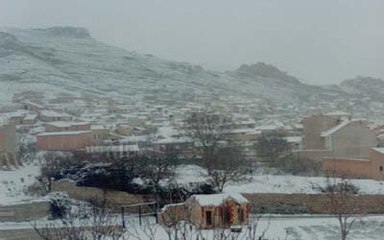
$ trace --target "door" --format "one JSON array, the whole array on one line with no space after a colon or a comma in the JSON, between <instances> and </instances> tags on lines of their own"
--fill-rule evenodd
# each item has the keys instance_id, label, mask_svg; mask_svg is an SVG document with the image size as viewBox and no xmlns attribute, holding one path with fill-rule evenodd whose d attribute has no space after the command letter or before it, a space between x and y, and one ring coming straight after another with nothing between
<instances>
[{"instance_id":1,"label":"door","mask_svg":"<svg viewBox=\"0 0 384 240\"><path fill-rule=\"evenodd\" d=\"M206 211L205 215L206 217L206 225L208 226L212 225L212 211Z\"/></svg>"}]
</instances>

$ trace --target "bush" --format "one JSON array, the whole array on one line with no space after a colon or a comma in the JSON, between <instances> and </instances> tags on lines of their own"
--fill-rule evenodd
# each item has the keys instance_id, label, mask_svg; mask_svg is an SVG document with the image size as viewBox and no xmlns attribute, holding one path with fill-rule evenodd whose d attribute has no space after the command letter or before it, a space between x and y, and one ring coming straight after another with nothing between
<instances>
[{"instance_id":1,"label":"bush","mask_svg":"<svg viewBox=\"0 0 384 240\"><path fill-rule=\"evenodd\" d=\"M50 196L49 220L59 219L63 219L64 218L70 213L72 206L70 198L66 194L62 193L55 193Z\"/></svg>"},{"instance_id":2,"label":"bush","mask_svg":"<svg viewBox=\"0 0 384 240\"><path fill-rule=\"evenodd\" d=\"M358 193L360 189L355 185L347 181L343 181L333 184L327 184L327 186L325 188L321 189L321 192L326 193L333 193L331 192L338 193L344 192L347 193L358 194Z\"/></svg>"}]
</instances>

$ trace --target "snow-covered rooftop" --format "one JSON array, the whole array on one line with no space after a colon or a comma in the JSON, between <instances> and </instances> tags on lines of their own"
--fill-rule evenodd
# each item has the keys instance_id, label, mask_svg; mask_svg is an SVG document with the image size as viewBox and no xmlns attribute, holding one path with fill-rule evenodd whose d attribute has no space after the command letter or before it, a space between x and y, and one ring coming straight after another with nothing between
<instances>
[{"instance_id":1,"label":"snow-covered rooftop","mask_svg":"<svg viewBox=\"0 0 384 240\"><path fill-rule=\"evenodd\" d=\"M194 197L197 202L202 206L218 206L222 204L227 200L233 200L241 204L250 202L244 197L238 193L222 193L220 194L208 194L210 195L202 194L195 195L191 196Z\"/></svg>"},{"instance_id":2,"label":"snow-covered rooftop","mask_svg":"<svg viewBox=\"0 0 384 240\"><path fill-rule=\"evenodd\" d=\"M82 122L66 121L57 121L53 122L49 122L45 124L50 125L56 127L63 127L80 126L90 124L89 122Z\"/></svg>"},{"instance_id":3,"label":"snow-covered rooftop","mask_svg":"<svg viewBox=\"0 0 384 240\"><path fill-rule=\"evenodd\" d=\"M232 134L240 133L249 134L247 133L251 134L254 133L252 134L256 133L256 134L260 132L253 128L238 128L234 129L230 129L225 131L225 133L234 133Z\"/></svg>"},{"instance_id":4,"label":"snow-covered rooftop","mask_svg":"<svg viewBox=\"0 0 384 240\"><path fill-rule=\"evenodd\" d=\"M60 113L55 111L49 110L44 110L40 112L41 115L51 117L71 117L71 115L64 113Z\"/></svg>"},{"instance_id":5,"label":"snow-covered rooftop","mask_svg":"<svg viewBox=\"0 0 384 240\"><path fill-rule=\"evenodd\" d=\"M352 114L342 111L333 111L331 112L326 113L323 115L328 116L349 116Z\"/></svg>"},{"instance_id":6,"label":"snow-covered rooftop","mask_svg":"<svg viewBox=\"0 0 384 240\"><path fill-rule=\"evenodd\" d=\"M107 129L105 126L101 125L91 125L91 130L102 130Z\"/></svg>"},{"instance_id":7,"label":"snow-covered rooftop","mask_svg":"<svg viewBox=\"0 0 384 240\"><path fill-rule=\"evenodd\" d=\"M371 148L374 150L380 153L384 154L384 148Z\"/></svg>"},{"instance_id":8,"label":"snow-covered rooftop","mask_svg":"<svg viewBox=\"0 0 384 240\"><path fill-rule=\"evenodd\" d=\"M326 137L333 134L343 128L349 124L353 122L363 122L366 120L364 119L354 119L350 120L345 120L343 121L338 125L328 130L321 133L322 138L323 137Z\"/></svg>"},{"instance_id":9,"label":"snow-covered rooftop","mask_svg":"<svg viewBox=\"0 0 384 240\"><path fill-rule=\"evenodd\" d=\"M77 135L89 133L92 133L92 131L63 131L61 132L46 132L38 134L36 135L39 136L52 136L59 135L57 136L62 135Z\"/></svg>"},{"instance_id":10,"label":"snow-covered rooftop","mask_svg":"<svg viewBox=\"0 0 384 240\"><path fill-rule=\"evenodd\" d=\"M302 142L302 137L300 136L291 136L287 137L284 137L285 140L290 143L298 143Z\"/></svg>"},{"instance_id":11,"label":"snow-covered rooftop","mask_svg":"<svg viewBox=\"0 0 384 240\"><path fill-rule=\"evenodd\" d=\"M140 150L138 145L113 145L109 146L96 146L86 147L86 151L89 152L93 153L112 152L136 152Z\"/></svg>"},{"instance_id":12,"label":"snow-covered rooftop","mask_svg":"<svg viewBox=\"0 0 384 240\"><path fill-rule=\"evenodd\" d=\"M349 124L351 121L349 120L341 122L339 125L338 125L328 130L321 133L322 138L323 137L326 137L333 134Z\"/></svg>"},{"instance_id":13,"label":"snow-covered rooftop","mask_svg":"<svg viewBox=\"0 0 384 240\"><path fill-rule=\"evenodd\" d=\"M37 118L37 114L27 114L24 119L27 120L33 120Z\"/></svg>"}]
</instances>

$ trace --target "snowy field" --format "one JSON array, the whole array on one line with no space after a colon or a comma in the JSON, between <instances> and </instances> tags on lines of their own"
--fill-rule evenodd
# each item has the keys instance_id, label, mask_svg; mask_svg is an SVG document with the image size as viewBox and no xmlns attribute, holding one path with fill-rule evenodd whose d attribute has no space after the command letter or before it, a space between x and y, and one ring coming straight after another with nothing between
<instances>
[{"instance_id":1,"label":"snowy field","mask_svg":"<svg viewBox=\"0 0 384 240\"><path fill-rule=\"evenodd\" d=\"M32 185L36 180L36 176L38 176L40 172L40 167L32 164L28 165L22 166L16 169L10 170L0 170L0 205L20 203L23 201L28 201L34 199L27 194L27 190L28 186Z\"/></svg>"},{"instance_id":2,"label":"snowy field","mask_svg":"<svg viewBox=\"0 0 384 240\"><path fill-rule=\"evenodd\" d=\"M318 187L320 186L324 187L327 183L327 177L307 177L288 175L278 175L266 174L263 172L257 172L252 175L248 175L249 181L235 184L234 183L230 184L224 188L224 192L233 193L310 193L319 193ZM179 184L187 184L191 182L205 182L204 174L204 170L194 165L183 165L177 169L176 180ZM384 194L384 184L380 181L365 179L355 179L350 181L359 188L361 194Z\"/></svg>"},{"instance_id":3,"label":"snowy field","mask_svg":"<svg viewBox=\"0 0 384 240\"><path fill-rule=\"evenodd\" d=\"M327 216L294 215L296 216L273 216L269 221L269 217L265 216L258 222L257 226L258 234L267 229L265 239L272 240L287 240L312 239L316 240L339 239L339 231L337 219ZM250 193L262 192L273 193L318 193L314 186L326 184L326 178L322 177L303 177L288 175L277 175L258 173L249 176L250 180L249 182L238 184L230 184L225 188L225 192ZM25 193L28 186L35 182L35 178L39 173L39 167L32 164L8 171L0 171L0 205L18 203L24 201L30 201L35 199ZM384 239L384 215L382 216L369 216L364 218L362 222L358 222L350 233L349 240L363 240ZM132 239L149 240L148 233L142 232L151 230L156 232L156 239L168 239L167 234L164 228L158 225L152 224L142 228L138 225L137 220L130 222L128 217L128 229L125 239ZM201 182L206 180L202 175L203 170L196 166L189 165L185 165L177 169L177 181L183 184L187 184L191 182ZM381 182L372 180L352 180L361 190L361 192L368 194L384 194L384 187ZM28 222L20 223L4 222L0 222L0 230L9 229L31 229L32 223ZM199 231L198 234L206 239L213 239L214 231ZM247 227L244 227L242 233L234 238L246 240L247 231ZM47 220L42 220L39 224L45 225Z\"/></svg>"},{"instance_id":4,"label":"snowy field","mask_svg":"<svg viewBox=\"0 0 384 240\"><path fill-rule=\"evenodd\" d=\"M224 192L233 193L318 193L318 186L325 186L327 182L326 177L305 177L289 175L276 175L260 173L249 175L249 181L243 183L233 184L229 184L225 187ZM29 197L26 191L28 186L32 185L36 181L36 177L39 173L39 167L34 164L30 164L17 169L0 171L0 205L16 203L33 199L30 195ZM203 175L204 170L194 165L183 165L176 170L176 181L180 184L188 185L190 183L207 182ZM384 194L384 186L383 182L379 181L364 179L350 180L354 184L359 187L361 193L366 194Z\"/></svg>"},{"instance_id":5,"label":"snowy field","mask_svg":"<svg viewBox=\"0 0 384 240\"><path fill-rule=\"evenodd\" d=\"M274 216L270 218L266 215L258 221L257 226L256 236L260 236L265 231L264 239L271 240L329 240L340 239L339 234L338 222L334 217L325 216L295 215L297 216ZM383 239L384 233L384 216L368 216L363 218L355 224L348 237L349 240L376 240ZM133 240L150 240L150 235L154 235L156 240L167 240L168 236L165 228L159 225L153 223L153 218L148 221L143 220L143 226L139 225L137 220L126 218L127 226L124 239ZM214 235L223 230L202 230L200 231L194 230L188 233L189 239L194 240L198 236L202 237L205 239L214 239ZM31 229L34 223L27 222L21 223L11 223L0 223L0 230L19 229ZM230 233L228 229L225 234L231 234L230 239L243 240L247 240L248 233L247 226L243 226L241 233ZM37 224L43 226L49 222L41 221Z\"/></svg>"}]
</instances>

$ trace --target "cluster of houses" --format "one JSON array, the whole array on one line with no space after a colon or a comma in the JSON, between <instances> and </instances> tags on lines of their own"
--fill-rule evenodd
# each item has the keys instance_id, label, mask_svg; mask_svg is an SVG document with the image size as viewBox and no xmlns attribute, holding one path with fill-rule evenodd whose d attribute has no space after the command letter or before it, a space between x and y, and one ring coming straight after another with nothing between
<instances>
[{"instance_id":1,"label":"cluster of houses","mask_svg":"<svg viewBox=\"0 0 384 240\"><path fill-rule=\"evenodd\" d=\"M184 121L189 112L202 108L199 104L188 103L182 107L157 104L136 106L114 105L109 100L94 107L90 106L78 115L62 109L26 101L14 109L0 110L0 168L18 167L21 163L20 158L27 144L37 151L49 151L99 153L111 153L121 156L150 149L157 150L177 149L182 157L187 158L196 157L196 144L184 132ZM331 112L324 114L316 114L302 118L296 117L287 125L271 109L264 109L269 117L258 119L247 111L249 104L239 102L230 109L217 105L217 110L230 115L235 123L223 132L241 142L245 148L245 155L251 163L258 161L255 145L262 134L279 132L283 134L292 151L300 158L315 162L320 162L325 173L356 178L384 179L384 148L379 147L384 143L384 128L380 125L373 125L362 119L353 119L350 114L343 112ZM182 203L165 206L159 214L159 221L166 226L182 220L186 220L202 229L248 224L251 204L239 194L215 194L213 195L194 195Z\"/></svg>"},{"instance_id":2,"label":"cluster of houses","mask_svg":"<svg viewBox=\"0 0 384 240\"><path fill-rule=\"evenodd\" d=\"M72 152L81 151L89 153L112 153L121 155L148 150L149 147L155 150L177 149L181 157L188 158L196 156L195 143L183 133L184 118L192 111L203 108L201 104L190 102L185 104L181 107L177 105L155 104L128 105L119 99L107 99L94 102L81 103L80 99L78 104L86 109L78 114L72 114L68 111L59 107L67 104L60 102L53 104L37 104L30 100L20 101L17 108L10 110L0 110L0 158L1 166L19 165L20 145L32 144L37 151L57 151ZM229 107L225 105L214 106L217 110L231 115L235 123L224 132L241 142L245 148L245 155L251 163L257 161L257 154L254 145L263 133L272 133L278 131L284 135L292 150L300 157L311 161L322 162L324 171L340 175L348 175L353 177L382 179L384 162L381 146L384 130L379 126L368 125L366 121L359 119L352 119L349 113L341 112L330 112L326 114L317 114L302 118L290 116L290 122L284 122L273 110L266 108L262 110L270 117L265 117L261 120L250 114L249 107L258 104L246 102L231 100L235 102ZM27 135L27 142L22 138Z\"/></svg>"},{"instance_id":3,"label":"cluster of houses","mask_svg":"<svg viewBox=\"0 0 384 240\"><path fill-rule=\"evenodd\" d=\"M30 144L38 151L53 151L74 152L81 151L91 153L112 153L120 155L146 150L149 146L155 150L177 149L182 157L186 158L195 156L194 147L194 142L183 134L182 135L185 116L190 112L201 107L201 105L189 103L182 108L162 105L142 105L138 107L111 104L111 100L103 105L99 103L97 107L87 106L87 109L80 114L71 114L64 109L59 108L63 104L38 104L29 100L19 103L18 108L6 109L0 109L1 131L1 146L0 150L2 162L1 166L8 166L17 165L20 152L21 145ZM255 128L256 124L255 120L245 114L234 114L236 121L236 127L228 130L226 134L235 135L245 141L254 141L261 132ZM249 148L249 156L254 156L253 149ZM28 143L23 140L27 134Z\"/></svg>"},{"instance_id":4,"label":"cluster of houses","mask_svg":"<svg viewBox=\"0 0 384 240\"><path fill-rule=\"evenodd\" d=\"M343 112L333 112L326 114L314 115L306 117L302 120L303 126L303 134L302 149L296 153L301 157L313 161L322 162L322 171L333 176L360 178L369 178L379 180L384 180L384 148L380 148L381 144L380 137L380 132L376 126L370 126L365 120L357 119L351 119L350 114Z\"/></svg>"}]
</instances>

